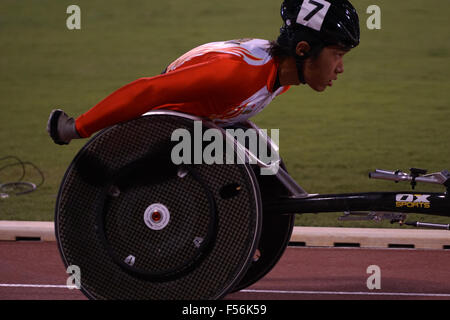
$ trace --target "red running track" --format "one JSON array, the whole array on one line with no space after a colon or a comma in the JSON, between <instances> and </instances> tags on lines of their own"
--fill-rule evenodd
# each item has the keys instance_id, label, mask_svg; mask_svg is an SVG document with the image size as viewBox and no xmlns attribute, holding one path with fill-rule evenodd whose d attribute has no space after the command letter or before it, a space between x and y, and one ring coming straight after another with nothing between
<instances>
[{"instance_id":1,"label":"red running track","mask_svg":"<svg viewBox=\"0 0 450 320\"><path fill-rule=\"evenodd\" d=\"M225 299L240 300L320 300L326 299L341 300L345 299L366 300L382 299L387 300L425 299L432 300L450 300L450 250L384 249L344 248L315 248L289 247L280 261L268 275L252 286L242 291L228 295ZM85 296L78 290L65 288L67 276L55 242L0 242L0 300L86 300ZM381 289L368 290L367 281L371 274L367 273L367 268L372 265L378 266L381 272L380 283Z\"/></svg>"}]
</instances>

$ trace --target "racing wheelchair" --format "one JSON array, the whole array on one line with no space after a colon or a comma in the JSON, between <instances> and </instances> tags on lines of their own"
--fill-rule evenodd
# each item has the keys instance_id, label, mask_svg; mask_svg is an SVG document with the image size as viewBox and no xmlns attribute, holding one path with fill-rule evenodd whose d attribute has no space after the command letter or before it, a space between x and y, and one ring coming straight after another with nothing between
<instances>
[{"instance_id":1,"label":"racing wheelchair","mask_svg":"<svg viewBox=\"0 0 450 320\"><path fill-rule=\"evenodd\" d=\"M412 168L410 173L380 170L370 173L371 178L410 182L413 188L418 182L440 184L447 190L443 193L381 192L342 194L310 194L297 184L288 173L281 159L268 163L262 161L242 143L233 138L222 128L210 121L174 111L152 111L137 119L105 129L92 138L78 153L67 170L60 186L55 211L55 231L59 250L65 266L77 266L81 269L80 289L89 299L109 299L188 300L219 299L230 293L248 287L266 275L277 263L288 245L294 225L295 214L344 211L343 219L363 218L373 220L387 219L420 227L449 229L449 225L405 222L406 214L417 213L450 216L450 174L447 170L427 175L425 170ZM232 146L234 161L224 163L174 164L171 157L174 144L171 138L173 132L178 129L194 132L196 121L202 121L201 130L216 129L221 132L224 145ZM256 130L265 147L277 153L277 146L250 121L240 126ZM273 175L261 175L262 169L273 170Z\"/></svg>"}]
</instances>

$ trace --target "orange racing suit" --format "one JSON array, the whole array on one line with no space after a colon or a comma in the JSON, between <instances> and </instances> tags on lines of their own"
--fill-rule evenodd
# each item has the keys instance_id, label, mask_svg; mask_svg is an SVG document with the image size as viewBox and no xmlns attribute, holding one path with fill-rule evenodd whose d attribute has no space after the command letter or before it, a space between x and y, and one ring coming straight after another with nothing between
<instances>
[{"instance_id":1,"label":"orange racing suit","mask_svg":"<svg viewBox=\"0 0 450 320\"><path fill-rule=\"evenodd\" d=\"M278 61L269 54L270 43L266 40L255 39L208 43L193 49L176 60L168 66L165 73L154 77L145 77L132 82L114 92L85 113L78 117L75 123L78 133L83 137L88 137L100 130L115 124L137 118L150 110L165 109L177 111L211 119L219 125L227 126L244 121L258 113L265 107L278 95L288 90L289 86L281 86L273 92L274 85L277 77Z\"/></svg>"}]
</instances>

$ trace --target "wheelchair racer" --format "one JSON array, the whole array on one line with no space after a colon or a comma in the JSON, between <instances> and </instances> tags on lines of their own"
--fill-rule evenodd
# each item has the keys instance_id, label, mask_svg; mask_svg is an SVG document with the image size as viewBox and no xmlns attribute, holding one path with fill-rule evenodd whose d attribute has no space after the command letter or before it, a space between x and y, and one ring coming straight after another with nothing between
<instances>
[{"instance_id":1,"label":"wheelchair racer","mask_svg":"<svg viewBox=\"0 0 450 320\"><path fill-rule=\"evenodd\" d=\"M227 126L244 121L258 113L264 108L277 96L285 92L293 85L307 84L314 90L320 92L330 86L344 70L343 61L344 55L359 44L360 38L359 21L357 11L348 0L284 0L281 7L281 16L284 22L277 40L247 39L208 43L193 49L171 63L161 75L138 79L115 91L85 113L75 119L69 116L62 110L56 109L51 112L47 125L47 131L55 143L62 145L67 144L73 139L90 137L94 133L107 127L134 119L151 110L163 109L172 110L207 118L222 126Z\"/></svg>"}]
</instances>

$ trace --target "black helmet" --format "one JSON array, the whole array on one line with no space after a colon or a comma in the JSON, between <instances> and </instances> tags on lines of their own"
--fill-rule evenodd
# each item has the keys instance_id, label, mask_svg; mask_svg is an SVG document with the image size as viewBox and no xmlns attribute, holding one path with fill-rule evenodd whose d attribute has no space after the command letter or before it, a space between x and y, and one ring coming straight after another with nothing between
<instances>
[{"instance_id":1,"label":"black helmet","mask_svg":"<svg viewBox=\"0 0 450 320\"><path fill-rule=\"evenodd\" d=\"M358 15L355 9L348 0L284 0L281 7L281 16L284 22L280 31L280 35L277 41L280 46L284 48L286 53L296 58L299 71L300 80L304 82L301 67L304 59L321 51L323 47L331 45L337 45L348 50L357 46L360 41L360 32ZM302 57L298 56L295 52L297 44L301 41L307 41L311 48L310 52Z\"/></svg>"},{"instance_id":2,"label":"black helmet","mask_svg":"<svg viewBox=\"0 0 450 320\"><path fill-rule=\"evenodd\" d=\"M305 36L307 40L314 39L313 43L320 42L324 45L338 45L348 49L354 48L359 44L360 38L359 18L355 9L349 1L345 0L284 0L281 7L281 14L284 24L281 30L281 35L286 34L291 40L300 39Z\"/></svg>"}]
</instances>

